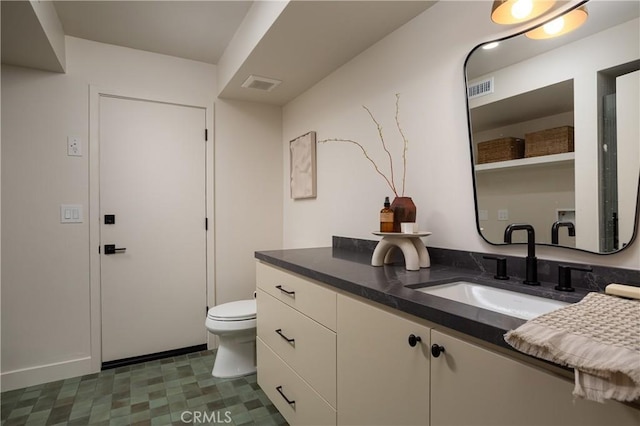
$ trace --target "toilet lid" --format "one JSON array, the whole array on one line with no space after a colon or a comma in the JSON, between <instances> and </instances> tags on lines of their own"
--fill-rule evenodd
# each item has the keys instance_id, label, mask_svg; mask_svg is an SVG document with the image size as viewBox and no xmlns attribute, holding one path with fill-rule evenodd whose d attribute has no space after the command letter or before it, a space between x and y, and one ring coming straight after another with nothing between
<instances>
[{"instance_id":1,"label":"toilet lid","mask_svg":"<svg viewBox=\"0 0 640 426\"><path fill-rule=\"evenodd\" d=\"M211 308L208 312L208 318L224 321L235 321L248 319L252 319L256 317L256 299L251 299L249 300L244 300L226 303Z\"/></svg>"}]
</instances>

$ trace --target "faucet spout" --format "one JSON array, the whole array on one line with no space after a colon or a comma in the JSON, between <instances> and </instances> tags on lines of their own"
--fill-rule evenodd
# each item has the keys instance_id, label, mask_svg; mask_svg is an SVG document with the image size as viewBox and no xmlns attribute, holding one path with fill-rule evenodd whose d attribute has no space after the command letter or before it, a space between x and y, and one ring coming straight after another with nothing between
<instances>
[{"instance_id":1,"label":"faucet spout","mask_svg":"<svg viewBox=\"0 0 640 426\"><path fill-rule=\"evenodd\" d=\"M527 241L528 253L526 259L526 277L523 283L530 285L538 285L540 284L537 278L537 259L535 255L535 231L532 225L526 224L520 224L517 223L506 226L504 234L504 242L510 244L512 243L512 232L519 230L526 230L527 234Z\"/></svg>"},{"instance_id":2,"label":"faucet spout","mask_svg":"<svg viewBox=\"0 0 640 426\"><path fill-rule=\"evenodd\" d=\"M552 244L556 245L559 243L559 239L558 235L560 227L568 227L568 236L575 236L575 226L572 222L566 221L555 221L552 226Z\"/></svg>"}]
</instances>

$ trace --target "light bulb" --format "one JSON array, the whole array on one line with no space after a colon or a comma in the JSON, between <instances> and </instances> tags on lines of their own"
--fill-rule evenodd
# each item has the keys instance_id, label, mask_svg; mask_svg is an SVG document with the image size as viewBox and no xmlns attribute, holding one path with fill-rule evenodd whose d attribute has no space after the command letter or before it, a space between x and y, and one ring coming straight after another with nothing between
<instances>
[{"instance_id":1,"label":"light bulb","mask_svg":"<svg viewBox=\"0 0 640 426\"><path fill-rule=\"evenodd\" d=\"M486 50L492 49L498 46L500 44L497 42L492 42L487 44L486 44L481 47Z\"/></svg>"},{"instance_id":2,"label":"light bulb","mask_svg":"<svg viewBox=\"0 0 640 426\"><path fill-rule=\"evenodd\" d=\"M518 0L512 5L511 12L512 16L520 20L525 18L532 12L533 8L533 4L532 0Z\"/></svg>"},{"instance_id":3,"label":"light bulb","mask_svg":"<svg viewBox=\"0 0 640 426\"><path fill-rule=\"evenodd\" d=\"M559 33L564 27L565 22L564 21L564 17L561 17L549 22L543 26L545 33L552 35Z\"/></svg>"}]
</instances>

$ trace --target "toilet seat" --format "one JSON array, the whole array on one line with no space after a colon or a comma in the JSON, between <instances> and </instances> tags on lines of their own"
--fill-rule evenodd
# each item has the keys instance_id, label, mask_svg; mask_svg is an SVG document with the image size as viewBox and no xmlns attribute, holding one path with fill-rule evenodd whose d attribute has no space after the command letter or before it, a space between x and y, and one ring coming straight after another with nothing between
<instances>
[{"instance_id":1,"label":"toilet seat","mask_svg":"<svg viewBox=\"0 0 640 426\"><path fill-rule=\"evenodd\" d=\"M207 318L216 321L242 321L254 319L256 318L256 299L251 299L249 300L244 300L226 303L210 308L207 314Z\"/></svg>"}]
</instances>

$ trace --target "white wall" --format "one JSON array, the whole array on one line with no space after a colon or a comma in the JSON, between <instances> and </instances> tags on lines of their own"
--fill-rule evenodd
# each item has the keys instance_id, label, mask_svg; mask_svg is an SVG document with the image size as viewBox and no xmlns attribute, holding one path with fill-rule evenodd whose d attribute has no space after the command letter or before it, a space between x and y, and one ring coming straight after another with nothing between
<instances>
[{"instance_id":1,"label":"white wall","mask_svg":"<svg viewBox=\"0 0 640 426\"><path fill-rule=\"evenodd\" d=\"M255 263L254 254L256 250L276 249L282 246L282 207L281 172L283 168L281 151L281 130L282 116L280 107L239 101L219 100L216 104L216 152L215 167L216 171L215 220L216 246L215 250L216 268L216 304L253 297L255 289Z\"/></svg>"},{"instance_id":2,"label":"white wall","mask_svg":"<svg viewBox=\"0 0 640 426\"><path fill-rule=\"evenodd\" d=\"M96 357L96 344L99 340L99 313L94 301L97 289L90 287L89 253L89 222L77 225L60 225L59 204L82 204L87 218L90 197L88 141L89 129L89 85L146 98L209 106L207 122L212 123L216 89L216 67L212 65L67 37L67 74L59 74L8 66L2 66L2 286L2 391L95 371L100 362ZM211 135L214 131L223 148L216 156L220 162L229 161L239 166L235 169L226 168L226 162L214 176L214 154L211 148L208 160L209 210L213 219L213 191L221 187L221 194L237 193L245 200L259 199L279 216L281 194L280 115L278 109L247 104L233 105L222 102L215 126L208 124ZM214 242L209 238L209 305L215 304L215 275L223 282L217 290L222 297L246 296L253 288L253 249L281 246L280 217L262 222L265 212L251 208L241 214L225 213L215 216L225 220L223 227L216 225L224 239ZM66 156L67 135L81 135L84 157ZM214 263L214 251L242 259ZM227 209L231 196L215 200Z\"/></svg>"},{"instance_id":3,"label":"white wall","mask_svg":"<svg viewBox=\"0 0 640 426\"><path fill-rule=\"evenodd\" d=\"M380 154L376 131L360 105L365 104L379 117L386 132L393 135L394 93L401 93L400 119L410 141L407 195L412 196L417 207L420 228L434 232L426 241L428 245L453 249L523 255L524 247L494 247L484 242L476 231L463 75L464 60L473 47L483 42L506 35L508 31L489 22L490 1L440 2L342 67L286 106L283 112L283 132L284 164L288 163L288 141L310 130L317 131L318 139L334 137L355 139L366 144L370 152ZM383 180L376 174L357 149L347 145L321 144L318 148L318 199L295 201L284 197L284 247L326 246L331 244L331 235L373 239L371 234L378 226L378 213L385 195L391 195ZM538 257L640 269L640 247L637 242L629 249L616 255L600 256L557 248L538 248ZM283 179L284 194L288 192L288 171L285 167Z\"/></svg>"}]
</instances>

